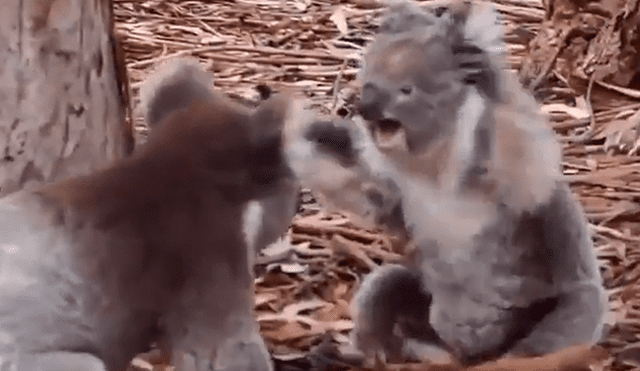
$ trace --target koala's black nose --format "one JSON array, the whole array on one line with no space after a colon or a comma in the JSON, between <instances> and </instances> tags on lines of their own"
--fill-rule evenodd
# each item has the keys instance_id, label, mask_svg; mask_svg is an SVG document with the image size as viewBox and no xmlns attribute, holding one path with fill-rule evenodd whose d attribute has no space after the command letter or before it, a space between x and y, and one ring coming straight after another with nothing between
<instances>
[{"instance_id":1,"label":"koala's black nose","mask_svg":"<svg viewBox=\"0 0 640 371\"><path fill-rule=\"evenodd\" d=\"M380 119L383 115L383 111L387 100L386 94L380 90L376 84L372 83L365 83L362 89L360 103L358 109L361 116L366 120L371 121Z\"/></svg>"}]
</instances>

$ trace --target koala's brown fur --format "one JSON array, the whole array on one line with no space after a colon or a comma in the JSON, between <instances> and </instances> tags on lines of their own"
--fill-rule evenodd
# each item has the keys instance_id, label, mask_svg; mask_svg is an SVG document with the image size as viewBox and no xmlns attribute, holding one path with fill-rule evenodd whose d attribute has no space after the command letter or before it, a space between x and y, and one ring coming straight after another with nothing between
<instances>
[{"instance_id":1,"label":"koala's brown fur","mask_svg":"<svg viewBox=\"0 0 640 371\"><path fill-rule=\"evenodd\" d=\"M140 89L141 103L147 123L152 131L158 128L166 118L177 111L188 109L194 102L201 101L208 102L217 100L217 93L213 89L213 78L211 74L207 73L196 60L181 58L162 65L148 77ZM292 173L287 182L283 182L279 189L269 196L261 199L252 201L244 215L245 233L250 246L256 253L283 235L284 231L288 228L297 208L299 186Z\"/></svg>"},{"instance_id":2,"label":"koala's brown fur","mask_svg":"<svg viewBox=\"0 0 640 371\"><path fill-rule=\"evenodd\" d=\"M137 353L147 350L151 342L163 339L176 356L172 362L181 369L193 361L197 370L223 369L268 371L273 368L253 315L253 277L250 266L250 250L243 232L243 214L249 202L272 196L291 183L291 173L282 155L280 132L288 105L284 98L273 98L254 110L235 105L217 93L207 99L196 99L185 109L178 109L159 122L146 144L130 157L94 174L15 194L0 200L0 245L4 250L0 272L0 360L26 371L35 357L66 351L92 354L103 362L108 371L122 371ZM195 360L181 359L186 354L192 354Z\"/></svg>"}]
</instances>

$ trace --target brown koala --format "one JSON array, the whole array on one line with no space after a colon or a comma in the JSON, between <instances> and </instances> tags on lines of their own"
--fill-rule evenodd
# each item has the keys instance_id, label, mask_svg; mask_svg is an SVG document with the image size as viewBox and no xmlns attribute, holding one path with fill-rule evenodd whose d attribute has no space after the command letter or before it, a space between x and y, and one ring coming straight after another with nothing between
<instances>
[{"instance_id":1,"label":"brown koala","mask_svg":"<svg viewBox=\"0 0 640 371\"><path fill-rule=\"evenodd\" d=\"M398 344L410 337L444 345L464 363L471 364L504 355L541 355L578 343L593 344L600 336L606 305L606 296L585 217L569 187L560 180L560 149L535 100L501 66L503 43L495 11L489 3L475 2L429 10L405 3L392 7L377 37L367 49L360 77L362 85L361 116L346 124L349 139L343 139L352 149L351 166L344 166L344 158L323 158L362 182L390 180L399 188L403 221L419 249L417 267L397 267L375 273L365 280L354 304L357 309L355 338L367 338L368 351L383 351L389 359L399 359ZM399 302L428 303L428 310L397 310ZM315 163L311 161L304 170L291 166L304 182ZM326 138L337 132L331 125L324 125ZM307 148L327 145L307 138ZM345 147L334 142L329 154ZM315 122L300 131L309 131Z\"/></svg>"},{"instance_id":2,"label":"brown koala","mask_svg":"<svg viewBox=\"0 0 640 371\"><path fill-rule=\"evenodd\" d=\"M176 111L188 109L194 100L213 100L216 95L213 89L213 76L203 70L201 65L196 60L181 58L172 60L160 67L149 76L140 91L141 105L144 110L146 121L152 130L168 116ZM281 237L290 225L291 221L297 210L299 185L292 175L289 182L283 182L281 189L269 196L261 199L251 201L244 215L244 221L245 233L252 249L258 252Z\"/></svg>"},{"instance_id":3,"label":"brown koala","mask_svg":"<svg viewBox=\"0 0 640 371\"><path fill-rule=\"evenodd\" d=\"M172 362L180 370L244 370L269 371L273 368L253 314L253 278L250 263L253 254L243 230L243 216L250 202L279 194L291 181L291 174L282 153L281 128L288 106L284 98L274 98L253 109L243 108L211 90L203 94L193 94L187 107L159 117L147 143L131 156L93 174L14 194L0 200L0 246L2 250L0 277L0 367L4 370L124 370L134 355L146 350L152 342L163 338L175 356ZM159 91L150 104L170 101L171 90Z\"/></svg>"}]
</instances>

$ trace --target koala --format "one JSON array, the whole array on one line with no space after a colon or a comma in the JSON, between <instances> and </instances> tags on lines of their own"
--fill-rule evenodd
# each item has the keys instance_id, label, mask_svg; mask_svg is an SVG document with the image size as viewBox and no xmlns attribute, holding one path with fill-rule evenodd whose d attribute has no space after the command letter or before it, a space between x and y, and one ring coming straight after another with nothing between
<instances>
[{"instance_id":1,"label":"koala","mask_svg":"<svg viewBox=\"0 0 640 371\"><path fill-rule=\"evenodd\" d=\"M214 83L213 76L205 71L197 60L187 58L171 59L147 77L140 90L140 98L147 124L153 130L164 119L177 111L188 109L195 100L210 101L217 95L212 88ZM287 182L283 182L280 191L259 200L251 200L244 215L245 234L251 249L257 253L281 237L290 225L293 218L298 208L298 199L299 185L292 175Z\"/></svg>"},{"instance_id":2,"label":"koala","mask_svg":"<svg viewBox=\"0 0 640 371\"><path fill-rule=\"evenodd\" d=\"M160 88L149 102L152 130L147 143L128 157L92 174L12 194L0 200L0 369L19 371L47 370L124 370L135 355L147 350L152 341L164 344L178 370L238 370L271 371L273 367L253 314L254 307L251 240L245 235L244 216L250 203L273 197L289 187L293 176L282 151L282 128L289 105L286 98L276 96L251 109L233 103L220 94L201 85L187 83L189 73L174 79L182 95L172 96L174 90ZM165 106L176 108L170 113L160 111Z\"/></svg>"},{"instance_id":3,"label":"koala","mask_svg":"<svg viewBox=\"0 0 640 371\"><path fill-rule=\"evenodd\" d=\"M355 297L355 339L368 338L365 348L384 353L389 360L399 358L402 339L417 338L446 346L460 362L469 365L504 356L530 356L546 354L574 344L594 344L600 337L607 300L584 213L567 185L562 182L560 170L561 151L553 133L540 114L538 104L501 65L503 43L496 13L489 2L471 2L425 10L406 2L391 8L374 40L367 48L359 78L362 86L360 116L349 121L349 139L331 143L333 156L332 166L347 170L359 183L392 181L398 187L403 223L419 249L414 267L397 267L368 275ZM428 309L398 310L398 302L428 303ZM351 168L335 153L346 147L351 147ZM324 125L324 136L338 135L331 125ZM309 140L305 146L319 148L327 144ZM305 171L292 167L305 180ZM398 193L382 203L398 200ZM312 122L303 131L319 124Z\"/></svg>"}]
</instances>

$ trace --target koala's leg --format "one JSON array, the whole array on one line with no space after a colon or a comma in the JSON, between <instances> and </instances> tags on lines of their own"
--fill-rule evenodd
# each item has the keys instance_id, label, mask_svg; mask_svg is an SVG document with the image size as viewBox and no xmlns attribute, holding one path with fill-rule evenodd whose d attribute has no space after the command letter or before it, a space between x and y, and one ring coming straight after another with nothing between
<instances>
[{"instance_id":1,"label":"koala's leg","mask_svg":"<svg viewBox=\"0 0 640 371\"><path fill-rule=\"evenodd\" d=\"M569 346L581 344L591 345L598 341L602 330L603 317L606 309L606 299L604 291L597 284L583 283L558 297L558 303L555 309L540 320L526 337L519 341L510 349L510 353L520 355L539 355L556 351Z\"/></svg>"},{"instance_id":2,"label":"koala's leg","mask_svg":"<svg viewBox=\"0 0 640 371\"><path fill-rule=\"evenodd\" d=\"M405 338L412 338L435 345L440 345L442 341L429 323L429 310L431 302L431 297L424 287L420 276L402 265L386 265L375 270L365 278L353 301L355 328L352 335L356 346L367 354L383 352L387 361L393 363L403 361L406 355L404 350Z\"/></svg>"},{"instance_id":3,"label":"koala's leg","mask_svg":"<svg viewBox=\"0 0 640 371\"><path fill-rule=\"evenodd\" d=\"M595 343L601 335L603 317L607 308L606 292L602 286L598 265L585 218L579 204L566 184L559 184L549 206L543 210L545 217L545 237L551 257L550 261L554 272L554 281L561 285L561 290L556 308L535 325L530 334L514 345L510 352L516 354L542 354L580 343L586 345Z\"/></svg>"},{"instance_id":4,"label":"koala's leg","mask_svg":"<svg viewBox=\"0 0 640 371\"><path fill-rule=\"evenodd\" d=\"M273 366L265 343L259 331L258 325L252 317L246 315L245 318L238 318L230 327L237 331L220 339L215 339L217 345L211 349L205 348L195 349L187 352L176 349L173 354L174 363L178 371L273 371Z\"/></svg>"},{"instance_id":5,"label":"koala's leg","mask_svg":"<svg viewBox=\"0 0 640 371\"><path fill-rule=\"evenodd\" d=\"M263 339L259 332L259 327L256 321L251 318L246 318L241 321L239 330L234 336L226 339L218 349L216 356L215 371L272 371L273 367L271 361L267 348Z\"/></svg>"},{"instance_id":6,"label":"koala's leg","mask_svg":"<svg viewBox=\"0 0 640 371\"><path fill-rule=\"evenodd\" d=\"M206 371L221 370L272 371L271 361L254 316L253 276L249 272L247 261L239 261L234 269L230 269L222 259L212 265L209 277L201 277L191 283L175 307L171 309L164 322L169 336L175 365L179 371L187 370Z\"/></svg>"},{"instance_id":7,"label":"koala's leg","mask_svg":"<svg viewBox=\"0 0 640 371\"><path fill-rule=\"evenodd\" d=\"M21 351L21 347L14 337L4 332L0 338L0 371L105 371L106 367L103 361L91 354L85 353L62 351L57 351L38 353L28 353Z\"/></svg>"},{"instance_id":8,"label":"koala's leg","mask_svg":"<svg viewBox=\"0 0 640 371\"><path fill-rule=\"evenodd\" d=\"M59 352L54 352L50 353L44 353L24 355L20 358L20 362L18 371L106 371L105 367L102 361L91 355L83 353ZM0 369L4 371L1 367Z\"/></svg>"},{"instance_id":9,"label":"koala's leg","mask_svg":"<svg viewBox=\"0 0 640 371\"><path fill-rule=\"evenodd\" d=\"M528 337L540 322L553 313L558 307L559 301L557 297L553 297L536 301L527 307L515 307L510 309L505 312L505 316L507 320L497 322L493 325L493 329L489 328L485 329L484 334L503 334L503 340L490 348L484 349L482 351L471 353L465 352L464 349L457 349L453 352L457 357L461 363L467 366L471 366L496 359L510 352L519 341Z\"/></svg>"},{"instance_id":10,"label":"koala's leg","mask_svg":"<svg viewBox=\"0 0 640 371\"><path fill-rule=\"evenodd\" d=\"M498 346L471 354L465 354L459 351L457 355L461 363L470 366L496 359L506 354L517 356L539 356L557 351L570 346L581 344L587 345L594 344L600 334L605 306L602 290L596 285L585 283L578 285L572 290L555 297L539 300L525 308L514 308L510 310L508 322L502 324L506 330L504 339Z\"/></svg>"}]
</instances>

